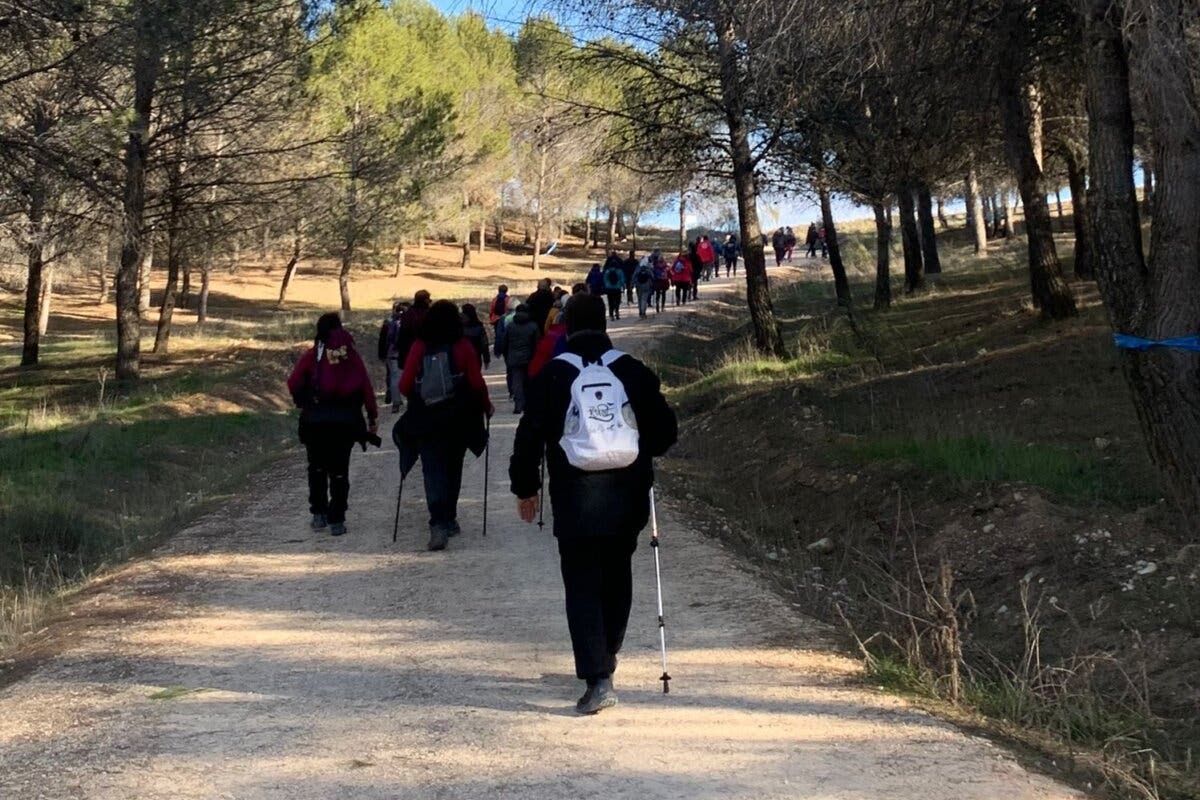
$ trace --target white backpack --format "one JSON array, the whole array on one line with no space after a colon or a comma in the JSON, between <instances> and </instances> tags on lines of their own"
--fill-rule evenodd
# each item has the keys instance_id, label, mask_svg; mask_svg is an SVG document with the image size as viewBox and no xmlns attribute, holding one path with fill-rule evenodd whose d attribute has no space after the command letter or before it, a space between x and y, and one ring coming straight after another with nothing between
<instances>
[{"instance_id":1,"label":"white backpack","mask_svg":"<svg viewBox=\"0 0 1200 800\"><path fill-rule=\"evenodd\" d=\"M556 357L581 370L571 386L571 399L565 420L560 444L570 465L585 471L600 471L624 468L633 464L639 453L639 437L636 420L624 386L610 368L611 364L626 354L616 350L609 350L601 357L600 362L587 364L575 353L563 353Z\"/></svg>"}]
</instances>

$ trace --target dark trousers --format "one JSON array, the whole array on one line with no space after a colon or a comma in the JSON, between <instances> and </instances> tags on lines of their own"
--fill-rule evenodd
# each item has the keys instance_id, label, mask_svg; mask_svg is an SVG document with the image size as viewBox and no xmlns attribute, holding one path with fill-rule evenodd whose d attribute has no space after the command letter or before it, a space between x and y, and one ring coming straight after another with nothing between
<instances>
[{"instance_id":1,"label":"dark trousers","mask_svg":"<svg viewBox=\"0 0 1200 800\"><path fill-rule=\"evenodd\" d=\"M665 309L667 296L667 289L663 288L654 288L654 299L653 301L656 312L660 312Z\"/></svg>"},{"instance_id":2,"label":"dark trousers","mask_svg":"<svg viewBox=\"0 0 1200 800\"><path fill-rule=\"evenodd\" d=\"M738 257L731 258L726 258L725 262L726 272L726 277L730 277L731 274L736 274L737 270Z\"/></svg>"},{"instance_id":3,"label":"dark trousers","mask_svg":"<svg viewBox=\"0 0 1200 800\"><path fill-rule=\"evenodd\" d=\"M516 365L506 363L506 373L509 387L514 403L514 412L519 414L524 411L528 381L528 364Z\"/></svg>"},{"instance_id":4,"label":"dark trousers","mask_svg":"<svg viewBox=\"0 0 1200 800\"><path fill-rule=\"evenodd\" d=\"M461 488L463 465L466 449L465 444L454 437L450 439L434 436L422 437L420 457L424 479L426 500L430 516L430 525L446 525L456 520L458 500Z\"/></svg>"},{"instance_id":5,"label":"dark trousers","mask_svg":"<svg viewBox=\"0 0 1200 800\"><path fill-rule=\"evenodd\" d=\"M617 289L609 289L606 294L607 298L608 310L610 319L615 319L619 318L620 309L622 301L623 290Z\"/></svg>"},{"instance_id":6,"label":"dark trousers","mask_svg":"<svg viewBox=\"0 0 1200 800\"><path fill-rule=\"evenodd\" d=\"M350 456L354 443L344 429L339 426L335 427L311 426L305 432L304 438L307 454L310 513L315 514L326 514L330 523L344 523L348 506L349 482L348 473Z\"/></svg>"},{"instance_id":7,"label":"dark trousers","mask_svg":"<svg viewBox=\"0 0 1200 800\"><path fill-rule=\"evenodd\" d=\"M617 657L624 640L632 602L632 576L631 559L637 545L636 535L627 537L592 537L574 540L559 540L561 568L565 591L567 620L572 642L577 677L590 682L610 677L616 669Z\"/></svg>"},{"instance_id":8,"label":"dark trousers","mask_svg":"<svg viewBox=\"0 0 1200 800\"><path fill-rule=\"evenodd\" d=\"M675 305L685 304L689 298L691 293L691 284L676 283L674 284L675 294Z\"/></svg>"}]
</instances>

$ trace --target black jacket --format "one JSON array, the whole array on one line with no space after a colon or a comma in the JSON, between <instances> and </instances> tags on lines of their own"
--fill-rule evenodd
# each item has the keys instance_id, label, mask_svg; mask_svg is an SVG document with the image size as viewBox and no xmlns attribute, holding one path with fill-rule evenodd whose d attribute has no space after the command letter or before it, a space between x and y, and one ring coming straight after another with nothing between
<instances>
[{"instance_id":1,"label":"black jacket","mask_svg":"<svg viewBox=\"0 0 1200 800\"><path fill-rule=\"evenodd\" d=\"M505 326L504 339L501 353L505 359L506 365L515 367L526 366L532 361L542 328L533 320L531 315L525 312L517 311L511 322Z\"/></svg>"},{"instance_id":2,"label":"black jacket","mask_svg":"<svg viewBox=\"0 0 1200 800\"><path fill-rule=\"evenodd\" d=\"M530 317L536 324L539 330L543 330L548 316L555 299L552 291L548 289L538 289L528 297L525 304Z\"/></svg>"},{"instance_id":3,"label":"black jacket","mask_svg":"<svg viewBox=\"0 0 1200 800\"><path fill-rule=\"evenodd\" d=\"M663 455L677 439L677 419L661 392L658 377L641 362L628 355L612 363L611 370L624 385L637 420L640 439L640 457L628 468L591 473L570 466L560 445L573 382L579 371L563 360L551 360L533 380L528 391L525 412L519 423L510 464L511 492L521 499L537 495L539 490L539 466L545 446L555 535L561 538L635 535L645 527L649 517L649 492L653 482L652 458ZM585 331L569 337L566 349L589 362L597 361L613 345L604 333Z\"/></svg>"}]
</instances>

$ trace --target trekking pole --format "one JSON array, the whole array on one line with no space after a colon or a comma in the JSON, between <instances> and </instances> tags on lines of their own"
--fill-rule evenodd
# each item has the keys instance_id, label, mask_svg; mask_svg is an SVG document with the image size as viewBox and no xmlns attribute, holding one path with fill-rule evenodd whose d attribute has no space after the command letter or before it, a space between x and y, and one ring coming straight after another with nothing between
<instances>
[{"instance_id":1,"label":"trekking pole","mask_svg":"<svg viewBox=\"0 0 1200 800\"><path fill-rule=\"evenodd\" d=\"M661 656L663 672L659 680L663 682L663 694L669 693L669 683L671 679L667 670L667 652L665 638L665 625L663 608L661 575L659 553L659 540L657 524L654 490L651 486L650 495L650 505L652 529L652 536L650 545L654 553L657 593L658 623L660 636Z\"/></svg>"},{"instance_id":2,"label":"trekking pole","mask_svg":"<svg viewBox=\"0 0 1200 800\"><path fill-rule=\"evenodd\" d=\"M393 543L396 543L398 538L398 530L400 518L402 496L404 480L404 473L401 471L401 476L398 493L395 516L393 534Z\"/></svg>"},{"instance_id":3,"label":"trekking pole","mask_svg":"<svg viewBox=\"0 0 1200 800\"><path fill-rule=\"evenodd\" d=\"M544 446L539 472L540 484L539 515L538 526L540 530L544 529L545 484L545 471L546 451Z\"/></svg>"},{"instance_id":4,"label":"trekking pole","mask_svg":"<svg viewBox=\"0 0 1200 800\"><path fill-rule=\"evenodd\" d=\"M490 461L490 415L486 419L486 428L487 440L485 446L485 475L483 505L483 525L482 534L484 538L487 534L488 512L489 469Z\"/></svg>"}]
</instances>

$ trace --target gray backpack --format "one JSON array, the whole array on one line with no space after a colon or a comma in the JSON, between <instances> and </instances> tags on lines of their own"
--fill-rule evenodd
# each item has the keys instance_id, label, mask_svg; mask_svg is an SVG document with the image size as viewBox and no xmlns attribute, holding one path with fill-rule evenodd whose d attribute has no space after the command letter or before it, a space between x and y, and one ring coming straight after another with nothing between
<instances>
[{"instance_id":1,"label":"gray backpack","mask_svg":"<svg viewBox=\"0 0 1200 800\"><path fill-rule=\"evenodd\" d=\"M454 371L453 357L450 348L433 351L427 351L423 357L421 376L418 380L420 398L425 406L437 406L455 398L459 390L459 384L462 376Z\"/></svg>"}]
</instances>

